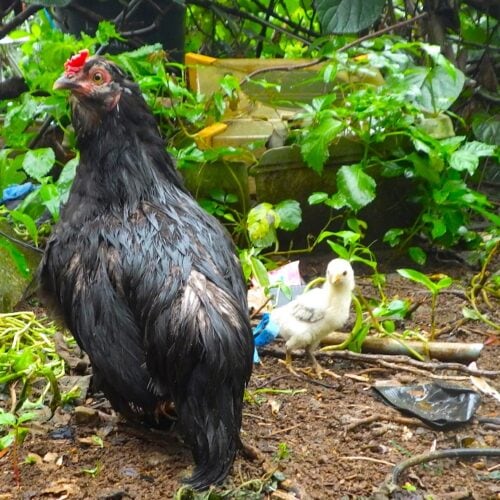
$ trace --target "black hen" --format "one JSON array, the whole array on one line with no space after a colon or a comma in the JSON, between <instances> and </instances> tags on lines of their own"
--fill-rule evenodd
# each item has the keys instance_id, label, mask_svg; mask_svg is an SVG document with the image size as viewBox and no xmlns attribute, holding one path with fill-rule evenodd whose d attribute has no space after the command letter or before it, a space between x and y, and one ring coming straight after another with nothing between
<instances>
[{"instance_id":1,"label":"black hen","mask_svg":"<svg viewBox=\"0 0 500 500\"><path fill-rule=\"evenodd\" d=\"M246 288L232 243L221 224L200 208L184 187L138 86L116 65L100 57L87 58L88 53L83 51L67 62L65 74L55 82L54 88L71 90L72 118L80 154L80 161L70 195L48 243L39 273L42 296L50 301L91 360L95 377L114 407L127 416L137 416L144 421L153 421L173 402L183 435L192 450L196 467L188 482L196 489L219 483L227 476L239 446L243 393L252 369L253 340L247 314Z\"/></svg>"}]
</instances>

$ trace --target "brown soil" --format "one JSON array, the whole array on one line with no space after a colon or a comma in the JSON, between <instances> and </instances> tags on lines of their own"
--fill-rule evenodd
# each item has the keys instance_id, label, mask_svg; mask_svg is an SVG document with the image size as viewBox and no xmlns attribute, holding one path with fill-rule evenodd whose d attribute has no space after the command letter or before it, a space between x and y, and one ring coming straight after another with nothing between
<instances>
[{"instance_id":1,"label":"brown soil","mask_svg":"<svg viewBox=\"0 0 500 500\"><path fill-rule=\"evenodd\" d=\"M230 479L217 491L229 498L276 498L355 499L372 498L394 466L409 457L434 450L463 447L500 448L499 424L479 422L478 417L499 418L499 402L485 394L473 422L450 430L436 430L387 406L375 396L371 387L377 382L388 381L406 385L431 381L426 375L354 361L333 359L324 354L319 358L322 364L342 376L338 379L327 377L320 382L304 377L299 379L289 374L275 356L263 354L261 365L255 368L249 388L250 397L245 404L242 435L244 442L258 449L259 460L238 456ZM175 432L163 433L143 429L105 418L111 413L108 405L97 395L91 395L84 404L89 408L99 407L102 418L79 423L72 408L57 412L53 420L34 426L15 457L13 450L0 456L0 499L98 498L117 499L123 498L152 499L173 498L177 490L179 498L193 498L190 494L178 492L181 478L188 474L192 463L190 453ZM470 459L446 459L412 467L401 476L400 484L408 487L393 498L458 499L500 499L499 458L478 458ZM478 362L479 369L498 370L499 343L491 328L481 322L469 321L443 335L439 340L486 343ZM465 301L455 293L443 293L439 298L438 326L450 325L460 317ZM414 302L428 296L422 288L391 274L386 292L388 296L411 297ZM430 300L426 300L399 329L418 327L427 331L429 323ZM357 278L365 296L376 295L367 278ZM456 383L471 388L470 379L462 373L448 371L439 374L463 377ZM463 267L445 271L465 283ZM60 428L73 434L62 439L50 432ZM294 360L296 367L306 367L306 360L298 355ZM283 352L282 344L278 341L271 350ZM499 390L498 377L487 381ZM102 447L91 436L102 437ZM489 313L499 320L498 310ZM32 464L24 461L30 453Z\"/></svg>"}]
</instances>

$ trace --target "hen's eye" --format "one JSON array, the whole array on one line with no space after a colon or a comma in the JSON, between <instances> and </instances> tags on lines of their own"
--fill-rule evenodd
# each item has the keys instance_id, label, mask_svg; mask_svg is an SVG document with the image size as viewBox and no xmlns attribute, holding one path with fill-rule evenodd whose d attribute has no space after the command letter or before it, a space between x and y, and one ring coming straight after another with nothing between
<instances>
[{"instance_id":1,"label":"hen's eye","mask_svg":"<svg viewBox=\"0 0 500 500\"><path fill-rule=\"evenodd\" d=\"M94 82L99 84L103 82L103 77L102 73L98 72L97 72L93 74L92 78Z\"/></svg>"}]
</instances>

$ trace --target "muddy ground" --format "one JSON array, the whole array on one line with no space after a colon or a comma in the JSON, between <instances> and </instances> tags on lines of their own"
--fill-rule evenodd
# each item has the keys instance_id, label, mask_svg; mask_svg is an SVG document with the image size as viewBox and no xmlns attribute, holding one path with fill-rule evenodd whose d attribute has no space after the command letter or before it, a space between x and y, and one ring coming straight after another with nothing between
<instances>
[{"instance_id":1,"label":"muddy ground","mask_svg":"<svg viewBox=\"0 0 500 500\"><path fill-rule=\"evenodd\" d=\"M242 435L244 442L258 449L257 458L237 457L231 477L217 492L227 498L273 498L356 499L373 498L394 466L407 458L434 450L463 447L500 448L499 402L485 394L472 422L449 430L436 430L413 418L387 406L374 393L372 385L389 382L406 385L432 381L428 372L332 358L325 354L319 357L322 364L342 377L316 381L304 376L299 379L288 373L278 358L284 346L278 341L262 359L262 365L256 367L249 386L249 398L245 404ZM175 432L165 433L143 429L113 418L109 406L100 394L90 393L82 405L88 409L68 407L46 422L34 424L24 444L18 450L0 453L0 500L15 498L26 499L72 498L79 499L127 499L193 498L190 493L179 489L182 477L188 474L192 463L190 453ZM399 484L405 487L396 498L451 499L500 499L500 458L445 459L415 466L402 474ZM465 302L459 284L442 294L438 302L438 327L451 326L438 340L450 342L477 342L485 344L477 365L482 370L499 370L500 346L492 328L480 321L459 322ZM398 328L429 328L430 299L425 289L388 273L387 296L411 297L414 303L424 301ZM464 286L473 272L464 266L440 265ZM472 389L470 376L454 371L437 371L432 376L457 377L450 382ZM365 296L376 296L369 278L360 276L358 282ZM306 265L306 275L321 274L324 261ZM499 322L498 300L489 314ZM498 390L500 377L484 379ZM306 366L305 357L295 357L296 367Z\"/></svg>"}]
</instances>

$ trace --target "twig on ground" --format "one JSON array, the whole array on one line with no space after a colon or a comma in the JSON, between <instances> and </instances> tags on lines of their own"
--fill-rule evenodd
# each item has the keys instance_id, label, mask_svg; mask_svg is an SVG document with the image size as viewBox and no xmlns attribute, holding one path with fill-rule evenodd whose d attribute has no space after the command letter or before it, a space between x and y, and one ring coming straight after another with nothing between
<instances>
[{"instance_id":1,"label":"twig on ground","mask_svg":"<svg viewBox=\"0 0 500 500\"><path fill-rule=\"evenodd\" d=\"M286 428L277 430L272 432L269 435L268 433L268 437L271 437L279 434L288 432L302 425L302 423L298 423L298 424L293 425Z\"/></svg>"},{"instance_id":2,"label":"twig on ground","mask_svg":"<svg viewBox=\"0 0 500 500\"><path fill-rule=\"evenodd\" d=\"M356 353L349 351L332 351L328 353L319 353L315 356L325 359L330 358L345 359L375 364L379 365L383 367L398 370L403 370L415 372L415 369L418 368L416 372L421 375L425 375L431 378L436 378L452 380L457 378L442 377L436 376L429 372L433 372L445 370L456 371L471 375L493 378L500 376L500 371L482 370L470 368L459 363L429 362L422 362L406 356ZM262 350L262 354L284 359L284 353L280 350L267 347ZM296 353L297 358L305 355L302 353Z\"/></svg>"},{"instance_id":3,"label":"twig on ground","mask_svg":"<svg viewBox=\"0 0 500 500\"><path fill-rule=\"evenodd\" d=\"M372 363L379 364L378 361L385 361L397 363L403 363L406 365L412 366L433 372L444 370L449 370L461 372L470 375L482 376L492 378L500 377L500 371L482 370L467 367L459 363L431 362L423 362L406 356L398 355L388 355L372 354L356 353L349 351L333 351L327 355L336 358L347 359ZM393 368L393 366L388 366L382 363L382 366Z\"/></svg>"},{"instance_id":4,"label":"twig on ground","mask_svg":"<svg viewBox=\"0 0 500 500\"><path fill-rule=\"evenodd\" d=\"M412 418L397 416L399 415L391 415L375 414L368 417L353 422L346 427L345 431L347 432L352 430L359 426L360 426L380 421L386 421L405 425L422 426L426 425L420 420Z\"/></svg>"},{"instance_id":5,"label":"twig on ground","mask_svg":"<svg viewBox=\"0 0 500 500\"><path fill-rule=\"evenodd\" d=\"M436 330L435 333L435 337L437 337L446 333L448 333L463 325L466 321L469 321L465 318L460 318L443 327Z\"/></svg>"},{"instance_id":6,"label":"twig on ground","mask_svg":"<svg viewBox=\"0 0 500 500\"><path fill-rule=\"evenodd\" d=\"M368 461L372 462L386 465L390 466L394 466L395 464L391 462L379 459L371 458L373 457L359 456L343 456L338 458L340 459L338 460L353 460Z\"/></svg>"}]
</instances>

